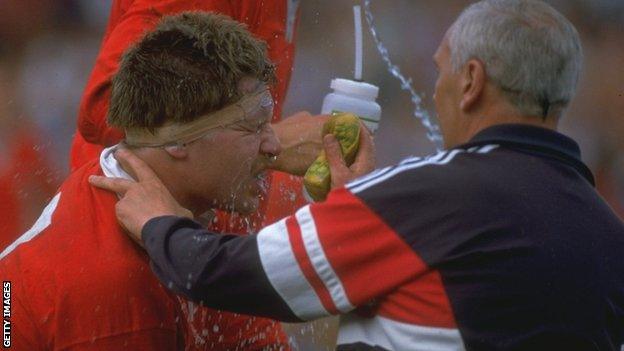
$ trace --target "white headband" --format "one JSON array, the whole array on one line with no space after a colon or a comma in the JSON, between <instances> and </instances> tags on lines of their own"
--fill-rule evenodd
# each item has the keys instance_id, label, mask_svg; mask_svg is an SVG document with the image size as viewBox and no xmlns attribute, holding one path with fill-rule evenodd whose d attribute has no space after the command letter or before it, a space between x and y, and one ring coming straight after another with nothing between
<instances>
[{"instance_id":1,"label":"white headband","mask_svg":"<svg viewBox=\"0 0 624 351\"><path fill-rule=\"evenodd\" d=\"M136 129L126 130L125 143L130 146L139 147L158 147L176 144L182 144L191 142L198 139L210 130L230 125L243 120L259 108L267 108L272 107L273 101L270 93L268 89L264 89L258 92L243 96L240 100L217 111L201 116L190 122L182 124L178 123L170 123L156 129L153 133L145 129Z\"/></svg>"}]
</instances>

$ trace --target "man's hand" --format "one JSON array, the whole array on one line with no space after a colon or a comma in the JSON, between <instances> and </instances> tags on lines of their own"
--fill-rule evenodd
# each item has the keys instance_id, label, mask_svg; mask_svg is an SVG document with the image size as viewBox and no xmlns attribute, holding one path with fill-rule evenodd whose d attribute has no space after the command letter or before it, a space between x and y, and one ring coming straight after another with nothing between
<instances>
[{"instance_id":1,"label":"man's hand","mask_svg":"<svg viewBox=\"0 0 624 351\"><path fill-rule=\"evenodd\" d=\"M268 165L271 169L288 173L295 175L303 176L309 167L318 156L323 147L322 132L323 125L327 122L330 116L326 115L320 115L314 116L309 113L304 111L295 114L272 126L281 144L281 152L276 161Z\"/></svg>"},{"instance_id":2,"label":"man's hand","mask_svg":"<svg viewBox=\"0 0 624 351\"><path fill-rule=\"evenodd\" d=\"M177 203L168 190L149 166L128 149L120 149L115 152L115 157L122 165L124 169L134 177L137 181L115 178L109 178L102 176L91 176L88 181L94 186L117 193L121 198L116 205L116 215L119 222L131 235L134 240L141 244L141 231L146 222L153 218L165 215L172 215L192 218L193 216L191 212Z\"/></svg>"},{"instance_id":3,"label":"man's hand","mask_svg":"<svg viewBox=\"0 0 624 351\"><path fill-rule=\"evenodd\" d=\"M326 135L323 140L326 156L330 168L331 176L331 189L342 187L348 182L365 174L369 173L375 169L375 152L373 140L371 134L362 122L360 122L360 140L358 152L354 163L348 168L343 158L341 148L339 143L336 139L334 135L330 134Z\"/></svg>"}]
</instances>

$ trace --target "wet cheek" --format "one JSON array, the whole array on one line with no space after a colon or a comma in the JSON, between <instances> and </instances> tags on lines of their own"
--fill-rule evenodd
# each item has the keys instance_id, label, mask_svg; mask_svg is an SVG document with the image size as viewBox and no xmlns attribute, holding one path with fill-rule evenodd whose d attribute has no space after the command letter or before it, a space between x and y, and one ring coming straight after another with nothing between
<instances>
[{"instance_id":1,"label":"wet cheek","mask_svg":"<svg viewBox=\"0 0 624 351\"><path fill-rule=\"evenodd\" d=\"M243 149L241 151L241 159L243 159L249 162L249 161L253 161L257 158L258 158L261 153L261 144L259 143L252 143L254 144L250 144Z\"/></svg>"}]
</instances>

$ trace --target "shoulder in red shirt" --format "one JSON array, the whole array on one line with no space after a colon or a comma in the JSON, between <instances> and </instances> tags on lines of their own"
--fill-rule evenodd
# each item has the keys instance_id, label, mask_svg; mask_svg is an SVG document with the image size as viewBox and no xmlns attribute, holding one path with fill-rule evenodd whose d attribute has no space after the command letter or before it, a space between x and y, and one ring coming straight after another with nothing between
<instances>
[{"instance_id":1,"label":"shoulder in red shirt","mask_svg":"<svg viewBox=\"0 0 624 351\"><path fill-rule=\"evenodd\" d=\"M117 200L115 195L90 186L86 180L93 174L103 174L100 165L94 160L75 172L66 180L34 226L0 255L0 276L12 283L12 347L17 350L222 350L244 347L249 350L259 350L269 347L286 349L287 341L284 333L275 322L265 319L238 315L204 308L189 310L193 306L180 297L176 297L160 284L150 269L148 256L120 228L115 217L114 206Z\"/></svg>"},{"instance_id":2,"label":"shoulder in red shirt","mask_svg":"<svg viewBox=\"0 0 624 351\"><path fill-rule=\"evenodd\" d=\"M114 213L115 195L92 188L86 181L90 174L102 174L99 165L93 161L72 175L64 184L44 212L33 229L24 235L33 238L17 246L0 261L3 279L12 281L13 314L13 347L18 350L78 350L147 349L176 350L184 343L184 332L177 321L181 314L175 299L152 275L146 255L121 231Z\"/></svg>"}]
</instances>

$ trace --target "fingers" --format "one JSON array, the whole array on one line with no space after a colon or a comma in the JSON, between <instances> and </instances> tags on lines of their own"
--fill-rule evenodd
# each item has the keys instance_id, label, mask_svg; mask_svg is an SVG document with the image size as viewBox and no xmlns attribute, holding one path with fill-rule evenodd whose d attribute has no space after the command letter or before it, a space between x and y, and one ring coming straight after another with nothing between
<instances>
[{"instance_id":1,"label":"fingers","mask_svg":"<svg viewBox=\"0 0 624 351\"><path fill-rule=\"evenodd\" d=\"M159 179L152 169L142 160L137 156L133 152L126 148L120 148L115 151L114 157L121 163L124 170L128 172L132 176L139 181L148 180L159 180Z\"/></svg>"},{"instance_id":2,"label":"fingers","mask_svg":"<svg viewBox=\"0 0 624 351\"><path fill-rule=\"evenodd\" d=\"M340 172L342 173L347 167L344 160L342 155L342 151L340 145L335 136L331 134L324 135L323 141L326 157L327 158L331 173L334 174Z\"/></svg>"},{"instance_id":3,"label":"fingers","mask_svg":"<svg viewBox=\"0 0 624 351\"><path fill-rule=\"evenodd\" d=\"M108 178L103 176L99 176L91 175L88 180L90 184L99 188L117 193L121 195L124 195L134 182L132 181L120 178Z\"/></svg>"},{"instance_id":4,"label":"fingers","mask_svg":"<svg viewBox=\"0 0 624 351\"><path fill-rule=\"evenodd\" d=\"M352 179L351 170L346 165L342 155L342 151L339 143L333 134L328 134L323 139L326 157L330 168L331 176L331 188L333 189L344 186L345 183Z\"/></svg>"},{"instance_id":5,"label":"fingers","mask_svg":"<svg viewBox=\"0 0 624 351\"><path fill-rule=\"evenodd\" d=\"M371 134L369 130L361 123L360 134L360 142L358 152L356 159L351 167L354 172L361 173L357 175L359 176L371 171L375 169L375 149L373 139Z\"/></svg>"},{"instance_id":6,"label":"fingers","mask_svg":"<svg viewBox=\"0 0 624 351\"><path fill-rule=\"evenodd\" d=\"M374 158L374 144L372 135L366 126L361 122L360 135L360 139L359 150L364 152L359 153L358 156L363 155L360 157L366 156Z\"/></svg>"}]
</instances>

